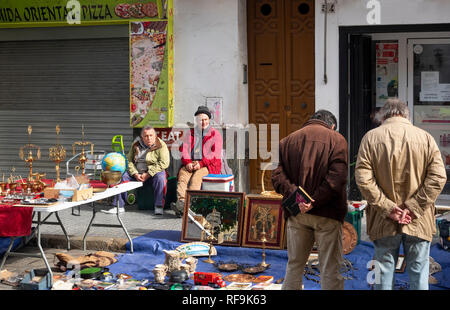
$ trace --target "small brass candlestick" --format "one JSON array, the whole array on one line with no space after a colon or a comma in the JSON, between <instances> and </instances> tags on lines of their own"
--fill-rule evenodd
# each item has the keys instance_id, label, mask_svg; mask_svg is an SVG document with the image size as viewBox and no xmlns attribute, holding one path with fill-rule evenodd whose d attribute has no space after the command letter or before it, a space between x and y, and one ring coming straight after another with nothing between
<instances>
[{"instance_id":1,"label":"small brass candlestick","mask_svg":"<svg viewBox=\"0 0 450 310\"><path fill-rule=\"evenodd\" d=\"M262 262L259 266L266 267L270 265L265 262L266 255L265 252L265 243L267 242L265 229L267 221L267 218L269 214L270 210L269 208L259 207L258 210L259 215L262 220L262 230L261 234L262 250Z\"/></svg>"},{"instance_id":2,"label":"small brass candlestick","mask_svg":"<svg viewBox=\"0 0 450 310\"><path fill-rule=\"evenodd\" d=\"M84 125L82 125L82 139L81 141L77 141L73 143L73 155L75 155L75 147L78 146L76 145L81 146L81 153L79 158L79 162L81 166L82 174L83 177L85 174L85 164L87 160L87 158L85 152L85 147L89 145L91 146L91 154L95 154L93 152L93 148L94 144L93 143L88 141L84 141Z\"/></svg>"},{"instance_id":3,"label":"small brass candlestick","mask_svg":"<svg viewBox=\"0 0 450 310\"><path fill-rule=\"evenodd\" d=\"M66 151L64 147L59 143L59 139L60 127L59 125L56 126L57 140L57 144L52 147L49 148L49 158L56 163L55 170L56 168L56 176L57 174L56 181L60 183L60 170L59 163L65 159L66 155Z\"/></svg>"},{"instance_id":4,"label":"small brass candlestick","mask_svg":"<svg viewBox=\"0 0 450 310\"><path fill-rule=\"evenodd\" d=\"M7 183L3 182L1 183L0 184L1 191L0 194L2 195L6 195L7 193Z\"/></svg>"},{"instance_id":5,"label":"small brass candlestick","mask_svg":"<svg viewBox=\"0 0 450 310\"><path fill-rule=\"evenodd\" d=\"M262 251L263 249L262 256L262 264L261 262L260 266L265 267L269 266L268 265L265 261L266 256L265 251L265 242L267 241L266 237L266 233L264 228L263 227L262 238L262 246L263 244ZM265 222L264 220L264 224L265 226Z\"/></svg>"},{"instance_id":6,"label":"small brass candlestick","mask_svg":"<svg viewBox=\"0 0 450 310\"><path fill-rule=\"evenodd\" d=\"M29 125L27 130L29 143L21 147L20 150L19 154L20 158L26 162L29 166L30 171L29 172L29 180L32 180L32 165L34 160L39 159L41 154L40 151L40 147L36 145L30 143L32 130L32 126L30 125ZM36 152L36 156L33 156L33 152ZM27 153L27 155L25 158L25 153Z\"/></svg>"},{"instance_id":7,"label":"small brass candlestick","mask_svg":"<svg viewBox=\"0 0 450 310\"><path fill-rule=\"evenodd\" d=\"M203 262L213 264L215 263L215 261L211 259L212 249L212 244L215 239L216 241L216 239L213 234L213 226L209 225L208 225L210 230L210 234L208 235L207 239L209 242L209 255L208 259L203 260Z\"/></svg>"},{"instance_id":8,"label":"small brass candlestick","mask_svg":"<svg viewBox=\"0 0 450 310\"><path fill-rule=\"evenodd\" d=\"M16 183L11 180L12 181L8 184L11 194L15 192L16 191L17 183Z\"/></svg>"}]
</instances>

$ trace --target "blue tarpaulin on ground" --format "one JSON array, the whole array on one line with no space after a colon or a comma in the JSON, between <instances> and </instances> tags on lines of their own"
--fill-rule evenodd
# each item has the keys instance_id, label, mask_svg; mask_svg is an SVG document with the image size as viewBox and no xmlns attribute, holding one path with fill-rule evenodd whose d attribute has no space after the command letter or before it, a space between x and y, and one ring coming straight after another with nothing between
<instances>
[{"instance_id":1,"label":"blue tarpaulin on ground","mask_svg":"<svg viewBox=\"0 0 450 310\"><path fill-rule=\"evenodd\" d=\"M9 237L0 237L0 257L2 257L7 250L10 244L11 238ZM14 242L12 250L17 249L17 248L20 244L22 240L22 238L17 238Z\"/></svg>"},{"instance_id":2,"label":"blue tarpaulin on ground","mask_svg":"<svg viewBox=\"0 0 450 310\"><path fill-rule=\"evenodd\" d=\"M125 273L130 275L139 280L148 279L153 282L154 277L152 271L156 264L164 264L165 256L163 250L173 250L184 243L180 242L181 231L158 230L133 239L134 253L130 253L129 243L127 246L127 253L119 255L117 263L109 266L110 271L114 274ZM345 290L369 290L371 286L367 283L368 269L368 262L373 259L373 243L361 241L350 254L344 256L352 263L354 268L353 272L346 272L344 276L353 278L345 281ZM218 255L211 257L218 263L232 262L250 265L256 265L262 262L262 249L214 245ZM430 251L430 256L441 265L442 271L432 275L439 281L438 285L430 285L430 290L450 289L450 252L442 249L438 244L433 244ZM266 249L266 262L271 265L266 271L257 275L272 275L275 280L284 278L287 259L287 250L274 250ZM202 262L206 257L198 257L197 271L208 272L219 272L225 275L238 272L226 272L220 271L213 265ZM408 287L408 276L405 272L395 274L395 287L398 289ZM320 284L303 277L304 286L306 290L320 290ZM0 238L0 258L5 253L11 238ZM14 249L20 244L21 239L19 237L15 242ZM193 284L191 280L187 283Z\"/></svg>"},{"instance_id":3,"label":"blue tarpaulin on ground","mask_svg":"<svg viewBox=\"0 0 450 310\"><path fill-rule=\"evenodd\" d=\"M181 231L164 231L158 230L133 239L134 253L130 253L128 244L126 254L121 254L118 258L118 262L108 267L113 274L126 273L139 280L149 279L151 282L154 278L152 271L156 264L163 264L165 259L164 250L173 250L184 243L179 242ZM371 289L367 282L368 268L368 263L373 257L374 248L372 243L361 241L350 254L344 256L351 262L354 268L354 272L345 272L344 276L352 278L345 281L345 290L367 290ZM217 262L232 262L251 265L256 265L262 262L262 249L214 245L218 255L211 257ZM442 266L442 271L432 275L440 282L436 285L430 285L430 290L450 289L450 252L443 250L437 243L431 247L430 255ZM270 268L257 275L268 275L273 276L275 280L284 278L288 258L286 250L266 250L266 263L270 264ZM202 262L206 257L198 257L197 271L208 272L220 272L225 276L239 271L229 272L219 271L214 265ZM407 287L408 276L405 272L395 274L395 287L399 289ZM302 277L305 290L320 290L320 284ZM191 279L187 283L194 284Z\"/></svg>"}]
</instances>

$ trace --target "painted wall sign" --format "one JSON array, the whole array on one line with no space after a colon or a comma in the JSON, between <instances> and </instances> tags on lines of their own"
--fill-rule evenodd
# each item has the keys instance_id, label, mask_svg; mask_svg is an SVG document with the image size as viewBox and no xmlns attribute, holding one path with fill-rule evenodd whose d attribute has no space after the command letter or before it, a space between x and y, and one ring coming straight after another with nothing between
<instances>
[{"instance_id":1,"label":"painted wall sign","mask_svg":"<svg viewBox=\"0 0 450 310\"><path fill-rule=\"evenodd\" d=\"M156 133L159 138L161 139L166 143L168 147L181 145L182 141L182 137L184 132L182 129L170 128L155 128Z\"/></svg>"}]
</instances>

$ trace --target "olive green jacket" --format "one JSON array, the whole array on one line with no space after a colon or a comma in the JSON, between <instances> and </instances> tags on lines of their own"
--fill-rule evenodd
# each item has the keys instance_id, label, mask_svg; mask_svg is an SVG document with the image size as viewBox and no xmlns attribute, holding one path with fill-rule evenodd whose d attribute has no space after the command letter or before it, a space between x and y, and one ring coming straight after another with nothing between
<instances>
[{"instance_id":1,"label":"olive green jacket","mask_svg":"<svg viewBox=\"0 0 450 310\"><path fill-rule=\"evenodd\" d=\"M155 143L146 154L146 162L148 166L148 174L152 177L157 173L163 171L169 167L170 161L170 154L167 146L164 141L157 137ZM135 163L136 158L138 141L133 143L133 144L127 156L128 162L128 173L132 176L138 172Z\"/></svg>"},{"instance_id":2,"label":"olive green jacket","mask_svg":"<svg viewBox=\"0 0 450 310\"><path fill-rule=\"evenodd\" d=\"M402 117L391 117L380 126L368 132L363 138L360 146L355 169L355 180L364 198L368 201L367 214L367 233L372 241L377 239L402 233L430 241L436 232L435 221L435 201L446 183L446 172L440 152L434 138L427 132L412 125L410 121ZM417 218L407 225L398 224L388 217L393 208L404 204Z\"/></svg>"}]
</instances>

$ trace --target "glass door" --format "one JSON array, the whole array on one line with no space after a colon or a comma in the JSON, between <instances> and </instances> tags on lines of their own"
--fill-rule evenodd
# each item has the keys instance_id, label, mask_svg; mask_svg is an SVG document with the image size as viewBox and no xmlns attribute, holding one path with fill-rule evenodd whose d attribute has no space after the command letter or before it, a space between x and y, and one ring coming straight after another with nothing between
<instances>
[{"instance_id":1,"label":"glass door","mask_svg":"<svg viewBox=\"0 0 450 310\"><path fill-rule=\"evenodd\" d=\"M435 139L441 152L447 173L447 182L441 195L440 199L450 199L450 87L450 39L412 39L408 41L408 103L412 120L414 125L423 129L430 133Z\"/></svg>"}]
</instances>

